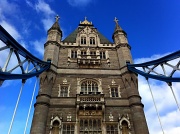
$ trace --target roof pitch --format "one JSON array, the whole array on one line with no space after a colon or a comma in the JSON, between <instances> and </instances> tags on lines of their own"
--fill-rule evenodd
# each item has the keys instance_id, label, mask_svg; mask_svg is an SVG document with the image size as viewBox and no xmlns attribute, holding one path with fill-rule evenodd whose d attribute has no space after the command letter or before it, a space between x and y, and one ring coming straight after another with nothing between
<instances>
[{"instance_id":1,"label":"roof pitch","mask_svg":"<svg viewBox=\"0 0 180 134\"><path fill-rule=\"evenodd\" d=\"M63 41L64 42L70 42L75 43L76 41L76 37L78 33L78 28L77 28L70 34L68 34L70 35L66 37ZM112 44L112 42L110 41L103 35L98 31L97 32L98 34L100 39L100 43L105 44Z\"/></svg>"}]
</instances>

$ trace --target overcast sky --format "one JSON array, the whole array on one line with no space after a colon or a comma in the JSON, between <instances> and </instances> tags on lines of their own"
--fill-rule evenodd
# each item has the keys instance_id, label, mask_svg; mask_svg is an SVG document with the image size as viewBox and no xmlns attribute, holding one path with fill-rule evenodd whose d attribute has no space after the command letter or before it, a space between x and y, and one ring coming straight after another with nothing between
<instances>
[{"instance_id":1,"label":"overcast sky","mask_svg":"<svg viewBox=\"0 0 180 134\"><path fill-rule=\"evenodd\" d=\"M176 51L179 50L180 40L180 0L150 0L148 1L142 0L76 0L0 0L0 24L23 46L34 55L42 59L44 51L44 43L46 42L47 34L47 30L51 27L55 20L54 17L58 14L60 17L59 23L63 33L63 38L69 35L72 31L76 29L80 21L83 21L85 16L87 17L102 34L112 41L112 35L115 27L114 18L117 17L120 25L128 35L128 41L132 48L131 50L135 63L144 62L155 59ZM166 83L153 80L150 80L150 82L158 109L164 130L166 134L179 134L180 130L180 111L177 110L177 106L170 90ZM20 81L5 81L2 87L0 87L0 126L1 134L7 134L10 123L20 87ZM147 83L143 77L139 77L139 88L145 108L144 107L150 134L162 134L161 130ZM24 89L11 134L19 134L23 133L27 114L34 83L34 79L32 79L27 81ZM180 92L178 89L180 85L179 83L174 83L173 88L175 91L177 99L180 101ZM0 67L3 60L4 54L0 54ZM27 134L29 133L31 119L28 125Z\"/></svg>"}]
</instances>

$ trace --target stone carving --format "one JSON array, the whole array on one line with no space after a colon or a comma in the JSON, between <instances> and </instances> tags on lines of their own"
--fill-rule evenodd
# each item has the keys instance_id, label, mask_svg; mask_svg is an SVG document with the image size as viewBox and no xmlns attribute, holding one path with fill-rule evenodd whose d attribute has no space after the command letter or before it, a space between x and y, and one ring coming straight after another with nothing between
<instances>
[{"instance_id":1,"label":"stone carving","mask_svg":"<svg viewBox=\"0 0 180 134\"><path fill-rule=\"evenodd\" d=\"M121 133L119 134L122 134L122 128L123 130L122 122L125 121L127 123L129 132L127 133L130 134L131 134L130 130L131 128L130 119L128 114L124 114L120 115L119 113L119 128L121 131L120 130Z\"/></svg>"},{"instance_id":2,"label":"stone carving","mask_svg":"<svg viewBox=\"0 0 180 134\"><path fill-rule=\"evenodd\" d=\"M71 113L69 112L67 116L67 121L71 121L72 119Z\"/></svg>"},{"instance_id":3,"label":"stone carving","mask_svg":"<svg viewBox=\"0 0 180 134\"><path fill-rule=\"evenodd\" d=\"M62 118L60 116L60 118L57 116L54 117L53 114L50 120L50 133L48 134L52 134L53 126L54 121L58 121L59 123L59 133L61 131L62 125Z\"/></svg>"},{"instance_id":4,"label":"stone carving","mask_svg":"<svg viewBox=\"0 0 180 134\"><path fill-rule=\"evenodd\" d=\"M113 121L113 117L114 118L111 112L109 116L109 121Z\"/></svg>"}]
</instances>

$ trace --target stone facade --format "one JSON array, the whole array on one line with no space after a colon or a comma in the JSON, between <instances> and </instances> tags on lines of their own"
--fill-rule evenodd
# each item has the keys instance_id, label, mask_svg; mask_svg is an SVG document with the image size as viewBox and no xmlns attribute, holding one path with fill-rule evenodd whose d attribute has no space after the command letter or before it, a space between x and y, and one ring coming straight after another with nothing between
<instances>
[{"instance_id":1,"label":"stone facade","mask_svg":"<svg viewBox=\"0 0 180 134\"><path fill-rule=\"evenodd\" d=\"M56 21L48 31L48 37L45 46L44 61L50 60L52 64L49 70L41 74L40 79L40 88L35 105L35 109L30 134L149 134L141 101L138 90L137 75L127 70L126 62L132 63L132 59L130 51L130 46L128 43L126 34L119 25L117 19L115 19L115 30L113 34L113 42L111 42L106 38L94 27L92 23L85 19L84 21L79 24L78 28L62 41L62 32L58 23L58 17Z\"/></svg>"}]
</instances>

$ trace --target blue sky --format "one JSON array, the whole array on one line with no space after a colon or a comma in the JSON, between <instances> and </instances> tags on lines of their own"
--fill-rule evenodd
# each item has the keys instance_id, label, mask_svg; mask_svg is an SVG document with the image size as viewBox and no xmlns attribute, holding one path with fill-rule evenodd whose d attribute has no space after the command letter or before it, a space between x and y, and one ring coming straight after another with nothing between
<instances>
[{"instance_id":1,"label":"blue sky","mask_svg":"<svg viewBox=\"0 0 180 134\"><path fill-rule=\"evenodd\" d=\"M94 26L104 35L110 40L112 41L112 34L115 28L114 17L118 18L120 26L125 30L128 35L128 41L132 48L132 54L135 62L145 62L179 50L180 38L180 0L153 0L149 1L141 0L114 0L112 1L106 0L33 0L0 0L0 23L19 43L36 56L42 59L43 55L43 47L47 37L47 31L55 21L54 17L58 14L60 18L59 22L60 26L63 31L63 38L64 38L73 31L84 18L86 16L88 20L93 22ZM165 83L154 81L150 81L153 89L162 120L162 123L166 133L171 134L176 134L180 131L179 112L170 92ZM7 133L11 118L20 87L20 81L6 81L0 89L0 127L1 133L5 134ZM141 76L139 79L139 86L141 95L143 99L143 103L145 104L145 111L149 128L151 134L162 134L158 123L154 108L152 104L152 100L148 91L147 85ZM12 130L12 134L23 133L23 129L33 87L34 83L34 79L27 81L26 86L31 88L24 88L23 97L21 98L19 107ZM178 99L180 100L180 93L176 91L179 84L175 83L173 86L177 94ZM3 60L3 55L0 54L0 67ZM29 122L27 134L29 130L30 124Z\"/></svg>"}]
</instances>

